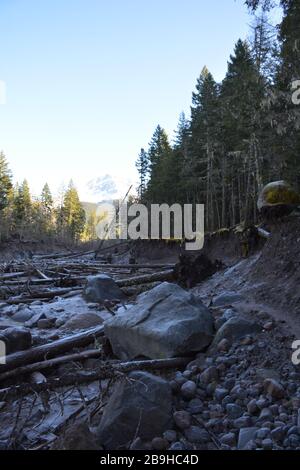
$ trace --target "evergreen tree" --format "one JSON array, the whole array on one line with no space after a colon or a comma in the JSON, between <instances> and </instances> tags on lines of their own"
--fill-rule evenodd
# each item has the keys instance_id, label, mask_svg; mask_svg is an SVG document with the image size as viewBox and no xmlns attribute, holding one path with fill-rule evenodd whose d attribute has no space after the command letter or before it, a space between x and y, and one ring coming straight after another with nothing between
<instances>
[{"instance_id":1,"label":"evergreen tree","mask_svg":"<svg viewBox=\"0 0 300 470\"><path fill-rule=\"evenodd\" d=\"M142 200L146 189L146 184L147 180L148 170L149 163L147 154L143 148L142 148L136 162L136 167L138 171L139 175L139 185L138 192L140 200Z\"/></svg>"},{"instance_id":2,"label":"evergreen tree","mask_svg":"<svg viewBox=\"0 0 300 470\"><path fill-rule=\"evenodd\" d=\"M67 232L73 240L78 240L84 229L85 223L85 212L80 202L79 198L78 193L72 181L71 181L67 190L64 197L64 201L62 209L62 214L64 226Z\"/></svg>"},{"instance_id":3,"label":"evergreen tree","mask_svg":"<svg viewBox=\"0 0 300 470\"><path fill-rule=\"evenodd\" d=\"M149 149L147 153L149 162L149 179L146 192L145 193L145 199L150 203L159 203L164 202L166 192L170 189L166 187L164 178L166 174L165 169L165 165L172 152L172 150L165 130L158 125L153 135L149 145Z\"/></svg>"},{"instance_id":4,"label":"evergreen tree","mask_svg":"<svg viewBox=\"0 0 300 470\"><path fill-rule=\"evenodd\" d=\"M9 170L7 161L5 156L3 152L0 152L0 211L1 211L5 208L6 208L9 202L9 197L12 190L12 178L10 170Z\"/></svg>"},{"instance_id":5,"label":"evergreen tree","mask_svg":"<svg viewBox=\"0 0 300 470\"><path fill-rule=\"evenodd\" d=\"M15 194L13 202L14 209L13 214L14 212L14 218L17 224L25 224L30 223L30 220L32 204L30 189L27 180L24 180L21 186L16 185L15 190Z\"/></svg>"},{"instance_id":6,"label":"evergreen tree","mask_svg":"<svg viewBox=\"0 0 300 470\"><path fill-rule=\"evenodd\" d=\"M53 208L53 199L48 183L45 183L45 184L42 190L41 197L41 202L42 206L45 211L45 212L50 214Z\"/></svg>"}]
</instances>

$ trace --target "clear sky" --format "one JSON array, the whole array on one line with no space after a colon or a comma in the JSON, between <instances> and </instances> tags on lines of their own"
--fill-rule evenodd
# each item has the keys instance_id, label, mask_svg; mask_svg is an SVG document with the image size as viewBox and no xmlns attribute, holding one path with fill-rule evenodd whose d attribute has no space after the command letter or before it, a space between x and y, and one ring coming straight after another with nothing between
<instances>
[{"instance_id":1,"label":"clear sky","mask_svg":"<svg viewBox=\"0 0 300 470\"><path fill-rule=\"evenodd\" d=\"M0 0L0 79L6 83L6 104L0 105L0 148L5 152L16 180L27 178L34 193L38 194L46 180L55 194L63 182L67 183L72 177L78 189L82 200L98 201L105 197L105 188L110 188L107 193L115 196L125 192L130 182L136 180L135 161L140 148L147 145L157 124L161 124L170 135L177 125L179 113L184 110L189 115L192 91L202 68L206 65L218 81L225 76L227 61L237 39L248 37L250 19L242 0L10 0ZM93 191L99 182L100 188L97 194ZM119 192L114 194L114 182Z\"/></svg>"}]
</instances>

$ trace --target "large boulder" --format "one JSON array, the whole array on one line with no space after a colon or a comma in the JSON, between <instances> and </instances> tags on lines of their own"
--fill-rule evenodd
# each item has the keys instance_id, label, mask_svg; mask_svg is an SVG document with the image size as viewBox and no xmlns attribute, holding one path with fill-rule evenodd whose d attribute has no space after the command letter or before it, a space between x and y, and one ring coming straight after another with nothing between
<instances>
[{"instance_id":1,"label":"large boulder","mask_svg":"<svg viewBox=\"0 0 300 470\"><path fill-rule=\"evenodd\" d=\"M211 343L214 331L213 318L206 306L197 298L177 285L164 282L153 289L138 296L136 304L124 312L108 320L104 324L105 334L108 338L112 346L113 351L120 359L129 360L141 356L152 358L164 358L180 356L201 351Z\"/></svg>"},{"instance_id":2,"label":"large boulder","mask_svg":"<svg viewBox=\"0 0 300 470\"><path fill-rule=\"evenodd\" d=\"M0 335L0 340L4 342L6 347L6 354L11 354L18 351L26 350L32 346L32 338L30 330L26 328L22 327L11 327L4 330Z\"/></svg>"},{"instance_id":3,"label":"large boulder","mask_svg":"<svg viewBox=\"0 0 300 470\"><path fill-rule=\"evenodd\" d=\"M165 430L170 428L172 421L172 393L171 388L168 382L161 378L145 372L136 371L131 373L121 382L116 384L115 388L105 408L97 433L99 437L99 444L104 446L108 450L118 450L127 448L137 436L144 440L152 440L154 437L162 435Z\"/></svg>"},{"instance_id":4,"label":"large boulder","mask_svg":"<svg viewBox=\"0 0 300 470\"><path fill-rule=\"evenodd\" d=\"M258 201L257 205L259 210L263 215L268 216L279 216L287 214L293 210L295 206L300 205L300 196L287 182L283 181L276 181L268 184L264 187L259 195Z\"/></svg>"},{"instance_id":5,"label":"large boulder","mask_svg":"<svg viewBox=\"0 0 300 470\"><path fill-rule=\"evenodd\" d=\"M119 299L121 300L125 298L124 294L113 279L109 276L104 274L100 274L95 276L90 276L87 278L87 282L83 292L83 296L88 302L97 303L103 304L105 300L112 300Z\"/></svg>"},{"instance_id":6,"label":"large boulder","mask_svg":"<svg viewBox=\"0 0 300 470\"><path fill-rule=\"evenodd\" d=\"M228 340L231 343L246 336L258 333L261 331L260 325L256 323L239 316L234 316L225 322L217 332L213 342L213 346L216 346L224 339Z\"/></svg>"}]
</instances>

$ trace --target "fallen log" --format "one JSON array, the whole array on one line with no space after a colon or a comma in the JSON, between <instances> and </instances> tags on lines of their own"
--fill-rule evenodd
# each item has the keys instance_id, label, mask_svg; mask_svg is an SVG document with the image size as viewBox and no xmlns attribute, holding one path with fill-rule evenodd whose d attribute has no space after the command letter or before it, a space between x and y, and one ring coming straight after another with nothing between
<instances>
[{"instance_id":1,"label":"fallen log","mask_svg":"<svg viewBox=\"0 0 300 470\"><path fill-rule=\"evenodd\" d=\"M157 281L169 281L173 280L173 270L166 270L168 271L163 271L151 274L142 275L129 278L116 280L116 284L120 287L124 287L141 284L151 283Z\"/></svg>"},{"instance_id":2,"label":"fallen log","mask_svg":"<svg viewBox=\"0 0 300 470\"><path fill-rule=\"evenodd\" d=\"M94 350L82 351L84 352L70 354L63 356L30 364L23 366L17 368L0 374L0 382L16 377L27 374L31 374L38 371L48 369L59 365L63 363L81 361L85 360L89 358L94 358L98 357L102 355L102 351L99 349L92 349Z\"/></svg>"},{"instance_id":3,"label":"fallen log","mask_svg":"<svg viewBox=\"0 0 300 470\"><path fill-rule=\"evenodd\" d=\"M12 279L20 277L26 276L29 274L26 272L15 272L13 273L6 273L1 275L0 277L0 281L3 281Z\"/></svg>"},{"instance_id":4,"label":"fallen log","mask_svg":"<svg viewBox=\"0 0 300 470\"><path fill-rule=\"evenodd\" d=\"M70 288L67 288L59 290L51 291L46 291L31 293L29 297L28 296L24 297L12 298L8 300L6 300L6 303L14 305L16 305L24 303L31 303L37 300L46 301L52 300L53 299L57 296L63 296L69 293L74 291L78 291L83 290L79 287L74 287Z\"/></svg>"},{"instance_id":5,"label":"fallen log","mask_svg":"<svg viewBox=\"0 0 300 470\"><path fill-rule=\"evenodd\" d=\"M121 373L127 373L136 370L151 370L174 369L186 366L191 360L191 358L172 358L170 359L164 359L137 361L125 362L105 363L94 371L82 371L68 374L60 378L50 379L45 382L37 384L24 384L5 388L0 390L0 400L5 401L25 395L32 392L39 393L45 391L53 390L60 387L74 385L79 385L85 383L90 383L98 380L117 377Z\"/></svg>"},{"instance_id":6,"label":"fallen log","mask_svg":"<svg viewBox=\"0 0 300 470\"><path fill-rule=\"evenodd\" d=\"M171 269L175 267L175 264L152 264L154 265L146 264L114 264L102 263L97 265L97 268L106 268L127 269Z\"/></svg>"},{"instance_id":7,"label":"fallen log","mask_svg":"<svg viewBox=\"0 0 300 470\"><path fill-rule=\"evenodd\" d=\"M57 356L73 348L86 346L91 343L97 338L104 335L104 327L102 325L71 336L68 336L64 338L26 350L11 354L6 357L6 363L1 365L0 366L0 373L8 371L20 366L22 366Z\"/></svg>"}]
</instances>

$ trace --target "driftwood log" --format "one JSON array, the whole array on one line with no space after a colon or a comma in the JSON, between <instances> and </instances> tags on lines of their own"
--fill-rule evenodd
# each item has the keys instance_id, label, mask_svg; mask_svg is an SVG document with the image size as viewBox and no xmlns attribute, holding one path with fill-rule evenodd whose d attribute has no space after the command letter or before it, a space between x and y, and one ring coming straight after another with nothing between
<instances>
[{"instance_id":1,"label":"driftwood log","mask_svg":"<svg viewBox=\"0 0 300 470\"><path fill-rule=\"evenodd\" d=\"M66 337L53 342L35 347L25 351L22 351L11 354L6 357L6 364L0 365L0 373L14 369L14 368L43 360L47 360L48 358L58 356L58 355L77 347L82 347L92 343L97 338L104 335L104 329L103 325Z\"/></svg>"},{"instance_id":2,"label":"driftwood log","mask_svg":"<svg viewBox=\"0 0 300 470\"><path fill-rule=\"evenodd\" d=\"M91 358L95 358L99 357L103 354L101 349L92 349L94 350L89 350L78 353L69 354L64 356L59 357L30 364L16 368L0 374L0 382L16 377L27 374L31 374L37 371L48 369L59 365L64 363L77 362L85 360Z\"/></svg>"},{"instance_id":3,"label":"driftwood log","mask_svg":"<svg viewBox=\"0 0 300 470\"><path fill-rule=\"evenodd\" d=\"M8 387L0 390L0 400L4 401L22 396L34 392L39 393L45 391L53 390L60 387L74 385L79 385L85 383L90 383L101 379L117 377L120 373L127 373L134 370L153 370L172 369L186 366L191 360L191 358L173 358L169 359L163 359L138 361L111 363L107 362L94 371L83 371L67 374L64 377L52 379L38 384L31 383Z\"/></svg>"}]
</instances>

